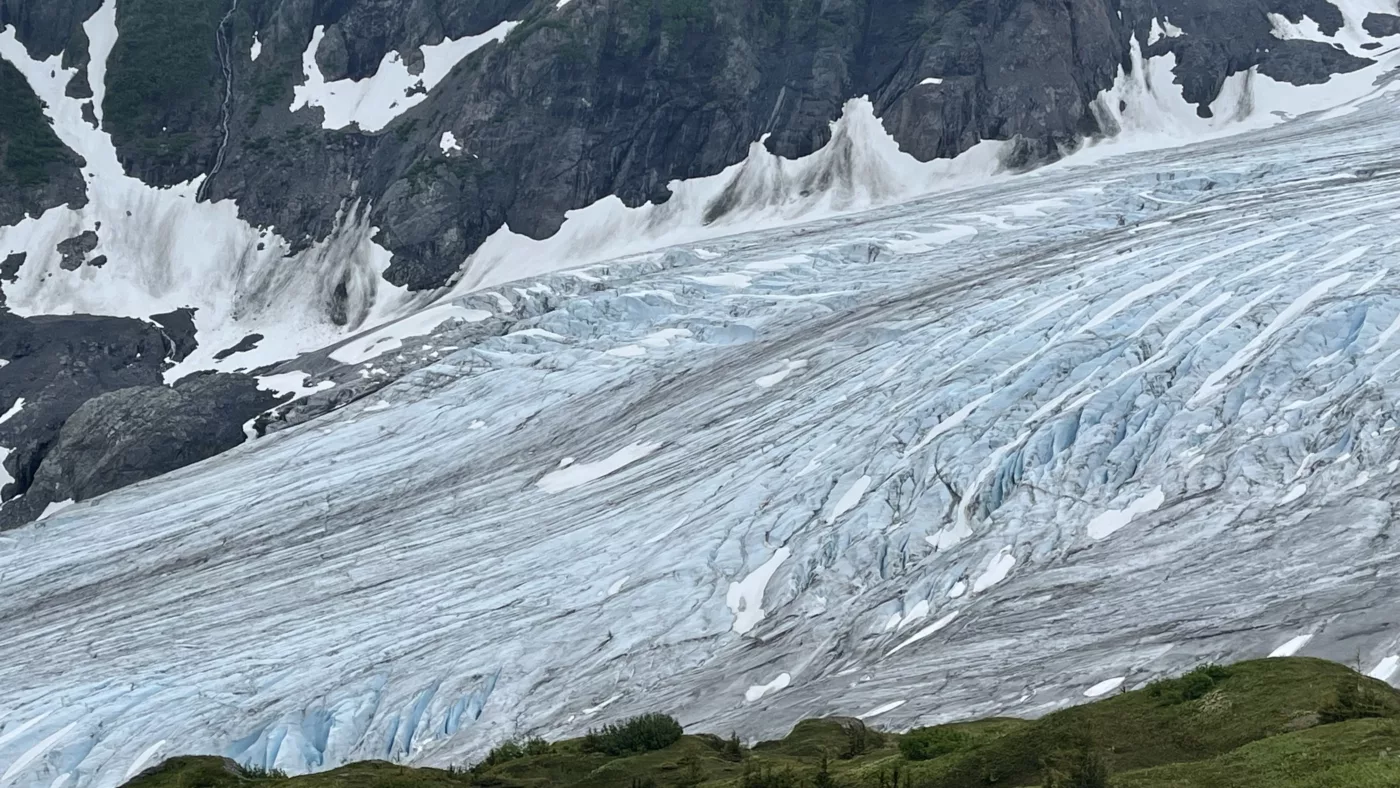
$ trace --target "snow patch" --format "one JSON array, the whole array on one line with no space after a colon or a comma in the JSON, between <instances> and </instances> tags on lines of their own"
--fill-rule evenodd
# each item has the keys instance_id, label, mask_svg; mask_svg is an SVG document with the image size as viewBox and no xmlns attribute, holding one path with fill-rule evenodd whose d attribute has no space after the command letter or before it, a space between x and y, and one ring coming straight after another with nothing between
<instances>
[{"instance_id":1,"label":"snow patch","mask_svg":"<svg viewBox=\"0 0 1400 788\"><path fill-rule=\"evenodd\" d=\"M562 492L605 477L648 456L661 447L662 443L635 443L617 451L604 459L589 463L575 463L567 467L546 473L535 485L546 493Z\"/></svg>"},{"instance_id":2,"label":"snow patch","mask_svg":"<svg viewBox=\"0 0 1400 788\"><path fill-rule=\"evenodd\" d=\"M979 593L1003 581L1009 574L1017 560L1012 552L1013 547L1008 545L1002 548L989 564L982 574L973 582L972 593Z\"/></svg>"},{"instance_id":3,"label":"snow patch","mask_svg":"<svg viewBox=\"0 0 1400 788\"><path fill-rule=\"evenodd\" d=\"M24 406L26 400L22 397L18 397L14 403L7 411L0 415L0 424L5 423L20 413Z\"/></svg>"},{"instance_id":4,"label":"snow patch","mask_svg":"<svg viewBox=\"0 0 1400 788\"><path fill-rule=\"evenodd\" d=\"M934 634L947 626L957 617L960 611L954 611L921 629L899 644L888 653L892 655L912 644L922 640Z\"/></svg>"},{"instance_id":5,"label":"snow patch","mask_svg":"<svg viewBox=\"0 0 1400 788\"><path fill-rule=\"evenodd\" d=\"M76 502L72 499L69 499L61 501L49 503L36 520L41 521L71 506Z\"/></svg>"},{"instance_id":6,"label":"snow patch","mask_svg":"<svg viewBox=\"0 0 1400 788\"><path fill-rule=\"evenodd\" d=\"M1289 657L1293 656L1313 638L1313 634L1309 633L1295 637L1273 650L1268 656L1272 658Z\"/></svg>"},{"instance_id":7,"label":"snow patch","mask_svg":"<svg viewBox=\"0 0 1400 788\"><path fill-rule=\"evenodd\" d=\"M748 634L766 615L761 605L767 585L779 567L791 554L791 549L785 546L779 548L766 562L739 581L730 583L726 600L728 606L735 617L733 631L741 635Z\"/></svg>"},{"instance_id":8,"label":"snow patch","mask_svg":"<svg viewBox=\"0 0 1400 788\"><path fill-rule=\"evenodd\" d=\"M865 475L856 480L835 503L826 520L827 524L834 524L839 517L856 506L872 484L872 477Z\"/></svg>"},{"instance_id":9,"label":"snow patch","mask_svg":"<svg viewBox=\"0 0 1400 788\"><path fill-rule=\"evenodd\" d=\"M1083 693L1085 697L1094 698L1100 697L1120 687L1124 682L1127 677L1115 677L1100 682L1090 687Z\"/></svg>"},{"instance_id":10,"label":"snow patch","mask_svg":"<svg viewBox=\"0 0 1400 788\"><path fill-rule=\"evenodd\" d=\"M346 364L357 364L401 348L405 339L429 335L441 325L450 321L481 322L493 316L491 312L477 309L470 309L450 304L441 304L420 311L392 322L378 329L349 341L330 353L330 359Z\"/></svg>"},{"instance_id":11,"label":"snow patch","mask_svg":"<svg viewBox=\"0 0 1400 788\"><path fill-rule=\"evenodd\" d=\"M1088 524L1088 534L1091 539L1098 540L1106 538L1127 525L1138 516L1155 511L1165 502L1165 496L1160 485L1122 509L1105 511L1092 519Z\"/></svg>"},{"instance_id":12,"label":"snow patch","mask_svg":"<svg viewBox=\"0 0 1400 788\"><path fill-rule=\"evenodd\" d=\"M755 380L755 384L762 388L770 388L782 382L794 371L806 368L808 362L804 360L790 360L784 359L782 362L784 367L776 372L765 375L760 377Z\"/></svg>"},{"instance_id":13,"label":"snow patch","mask_svg":"<svg viewBox=\"0 0 1400 788\"><path fill-rule=\"evenodd\" d=\"M746 702L755 702L768 695L786 688L791 684L791 677L789 673L783 672L766 684L750 686L745 693Z\"/></svg>"},{"instance_id":14,"label":"snow patch","mask_svg":"<svg viewBox=\"0 0 1400 788\"><path fill-rule=\"evenodd\" d=\"M875 707L855 717L862 720L882 715L900 707L908 702L906 700L896 700Z\"/></svg>"},{"instance_id":15,"label":"snow patch","mask_svg":"<svg viewBox=\"0 0 1400 788\"><path fill-rule=\"evenodd\" d=\"M424 65L421 75L413 75L398 51L386 53L374 75L358 81L348 79L327 82L316 61L316 54L324 38L326 30L324 25L317 26L302 59L305 82L295 88L290 110L294 112L306 107L320 107L324 110L323 129L337 130L356 125L364 132L378 132L409 109L421 103L458 63L489 43L502 41L519 22L506 21L481 34L457 39L445 39L439 44L421 46Z\"/></svg>"}]
</instances>

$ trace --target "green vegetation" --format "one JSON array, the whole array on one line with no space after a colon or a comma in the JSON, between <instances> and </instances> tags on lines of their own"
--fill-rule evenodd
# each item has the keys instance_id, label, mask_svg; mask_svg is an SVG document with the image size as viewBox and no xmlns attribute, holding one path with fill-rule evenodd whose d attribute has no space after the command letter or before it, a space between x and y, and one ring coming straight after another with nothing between
<instances>
[{"instance_id":1,"label":"green vegetation","mask_svg":"<svg viewBox=\"0 0 1400 788\"><path fill-rule=\"evenodd\" d=\"M590 730L582 741L581 749L585 752L620 756L647 752L666 748L680 739L683 733L682 726L668 715L653 713L633 718L619 724L611 724L596 730Z\"/></svg>"},{"instance_id":2,"label":"green vegetation","mask_svg":"<svg viewBox=\"0 0 1400 788\"><path fill-rule=\"evenodd\" d=\"M104 123L118 145L137 150L145 162L160 168L188 165L198 139L192 129L210 126L214 121L223 84L215 48L215 29L229 3L225 0L191 3L186 0L124 0L117 6L118 39L110 58L104 107Z\"/></svg>"},{"instance_id":3,"label":"green vegetation","mask_svg":"<svg viewBox=\"0 0 1400 788\"><path fill-rule=\"evenodd\" d=\"M648 715L590 732L585 738L548 744L537 739L502 745L469 770L414 769L376 762L354 764L324 773L292 778L248 773L218 758L177 758L134 779L127 788L546 788L974 788L1013 786L1045 788L1389 788L1400 784L1400 692L1332 662L1289 657L1199 668L1181 677L1032 720L999 718L916 729L905 734L882 733L851 719L805 720L784 738L745 748L734 736L682 735L679 724L663 714Z\"/></svg>"},{"instance_id":4,"label":"green vegetation","mask_svg":"<svg viewBox=\"0 0 1400 788\"><path fill-rule=\"evenodd\" d=\"M21 186L35 186L48 181L50 166L72 160L72 155L57 137L43 111L43 106L22 74L10 62L0 59L0 107L5 108L0 113L0 150L3 154L3 166L0 170L0 183L10 181Z\"/></svg>"}]
</instances>

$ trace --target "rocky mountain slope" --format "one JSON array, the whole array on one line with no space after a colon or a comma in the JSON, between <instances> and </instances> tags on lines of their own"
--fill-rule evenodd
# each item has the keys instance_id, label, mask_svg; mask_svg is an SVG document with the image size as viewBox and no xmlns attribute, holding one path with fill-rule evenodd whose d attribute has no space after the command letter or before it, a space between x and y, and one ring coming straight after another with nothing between
<instances>
[{"instance_id":1,"label":"rocky mountain slope","mask_svg":"<svg viewBox=\"0 0 1400 788\"><path fill-rule=\"evenodd\" d=\"M1134 150L1146 137L1097 144L1060 163L866 211L785 224L712 237L485 287L298 358L293 389L331 385L285 407L287 428L157 478L105 493L0 536L0 783L21 787L116 785L162 757L202 753L296 774L369 758L435 766L472 761L501 740L529 734L561 739L616 719L663 708L694 729L780 737L800 718L865 715L892 729L1006 713L1029 718L1209 661L1298 654L1347 662L1384 681L1400 675L1394 565L1400 292L1395 273L1400 83L1367 68L1316 87L1338 107L1284 123L1267 113L1277 85L1243 74L1221 93L1263 108L1259 129L1175 149ZM946 163L921 164L895 149L868 102L851 101L828 146L780 169L784 178L834 171L859 157L862 184L923 185L951 171ZM678 184L671 204L697 211L773 162L760 157L718 180ZM1099 103L1127 129L1161 61L1143 63ZM611 225L588 211L580 218L617 233L678 212L617 212ZM1208 137L1233 127L1191 111L1170 117L1176 129ZM355 401L297 425L336 396ZM112 412L132 414L133 399L116 396Z\"/></svg>"},{"instance_id":2,"label":"rocky mountain slope","mask_svg":"<svg viewBox=\"0 0 1400 788\"><path fill-rule=\"evenodd\" d=\"M732 232L759 218L787 221L903 199L983 172L1024 170L1071 153L1087 140L1129 132L1187 135L1253 125L1359 95L1387 71L1399 19L1393 0L1081 0L1049 4L1036 0L766 0L759 2L676 0L222 0L195 6L173 0L2 0L0 15L0 300L0 405L23 403L0 424L0 529L31 520L56 506L206 457L306 411L270 409L317 390L304 374L331 375L338 362L304 357L451 294L608 256L677 237ZM152 416L132 423L119 403L198 371L233 375L225 384L184 386L178 396L148 396ZM86 406L71 432L105 423L142 459L130 462L60 432ZM317 413L362 396L390 374L312 397ZM952 163L929 171L916 165L933 159Z\"/></svg>"}]
</instances>

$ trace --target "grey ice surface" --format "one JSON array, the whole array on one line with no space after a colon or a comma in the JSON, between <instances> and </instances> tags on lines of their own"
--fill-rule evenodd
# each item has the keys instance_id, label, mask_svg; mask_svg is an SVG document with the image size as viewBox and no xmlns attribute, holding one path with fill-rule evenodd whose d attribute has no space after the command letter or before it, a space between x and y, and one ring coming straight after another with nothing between
<instances>
[{"instance_id":1,"label":"grey ice surface","mask_svg":"<svg viewBox=\"0 0 1400 788\"><path fill-rule=\"evenodd\" d=\"M180 471L73 507L0 538L0 786L110 786L170 754L211 753L296 772L372 757L424 764L467 763L491 743L526 732L557 738L639 711L671 711L690 729L768 738L815 714L863 714L889 728L990 714L1041 715L1118 676L1130 686L1202 661L1265 656L1289 641L1300 653L1352 661L1387 677L1400 653L1400 549L1393 538L1400 361L1400 112L1388 98L1346 115L1197 146L1048 171L859 216L702 244L503 288L489 297L518 331L451 352L360 403ZM527 306L548 293L553 308L536 316Z\"/></svg>"}]
</instances>

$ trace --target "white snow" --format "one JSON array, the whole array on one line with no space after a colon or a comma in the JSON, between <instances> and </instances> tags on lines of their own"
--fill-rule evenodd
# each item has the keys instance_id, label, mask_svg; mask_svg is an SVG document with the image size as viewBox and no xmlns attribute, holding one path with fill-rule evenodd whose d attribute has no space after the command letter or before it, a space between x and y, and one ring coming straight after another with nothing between
<instances>
[{"instance_id":1,"label":"white snow","mask_svg":"<svg viewBox=\"0 0 1400 788\"><path fill-rule=\"evenodd\" d=\"M1384 681L1389 681L1400 667L1400 655L1390 655L1383 659L1366 674L1369 676Z\"/></svg>"},{"instance_id":2,"label":"white snow","mask_svg":"<svg viewBox=\"0 0 1400 788\"><path fill-rule=\"evenodd\" d=\"M305 107L321 107L324 111L323 128L337 130L356 124L364 132L379 132L407 110L421 103L458 63L477 50L492 42L502 41L518 23L508 21L499 24L484 33L459 39L445 39L439 44L421 46L425 68L420 75L412 75L399 52L389 52L383 58L375 74L359 81L349 79L326 81L316 61L316 54L326 33L325 25L318 25L303 56L304 84L294 87L294 98L289 110L294 112Z\"/></svg>"},{"instance_id":3,"label":"white snow","mask_svg":"<svg viewBox=\"0 0 1400 788\"><path fill-rule=\"evenodd\" d=\"M614 596L620 592L630 578L630 575L625 575L616 581L607 589L606 596L610 597Z\"/></svg>"},{"instance_id":4,"label":"white snow","mask_svg":"<svg viewBox=\"0 0 1400 788\"><path fill-rule=\"evenodd\" d=\"M771 681L765 684L750 686L745 693L746 702L755 702L768 695L786 688L791 684L791 675L784 671Z\"/></svg>"},{"instance_id":5,"label":"white snow","mask_svg":"<svg viewBox=\"0 0 1400 788\"><path fill-rule=\"evenodd\" d=\"M1009 574L1017 560L1012 552L1013 547L1009 545L1002 548L993 558L983 573L974 581L972 589L973 593L979 593L1003 581Z\"/></svg>"},{"instance_id":6,"label":"white snow","mask_svg":"<svg viewBox=\"0 0 1400 788\"><path fill-rule=\"evenodd\" d=\"M907 703L907 700L896 700L879 705L861 714L856 715L857 718L862 720L882 715L898 708Z\"/></svg>"},{"instance_id":7,"label":"white snow","mask_svg":"<svg viewBox=\"0 0 1400 788\"><path fill-rule=\"evenodd\" d=\"M1287 504L1299 499L1307 492L1307 483L1297 483L1279 500L1279 504Z\"/></svg>"},{"instance_id":8,"label":"white snow","mask_svg":"<svg viewBox=\"0 0 1400 788\"><path fill-rule=\"evenodd\" d=\"M965 581L959 580L952 586L948 593L948 597L954 599L961 598L967 592L967 584Z\"/></svg>"},{"instance_id":9,"label":"white snow","mask_svg":"<svg viewBox=\"0 0 1400 788\"><path fill-rule=\"evenodd\" d=\"M156 755L166 743L166 740L160 740L143 751L132 763L126 772L124 779L129 780L138 774L149 765Z\"/></svg>"},{"instance_id":10,"label":"white snow","mask_svg":"<svg viewBox=\"0 0 1400 788\"><path fill-rule=\"evenodd\" d=\"M1001 172L1000 159L1011 143L988 141L977 144L956 159L920 162L901 150L875 115L869 99L859 98L846 102L841 119L832 124L832 139L822 148L803 159L789 160L769 153L760 140L753 141L747 159L713 176L669 183L673 196L664 203L628 208L617 197L606 197L587 207L567 212L563 227L551 238L537 241L501 228L464 262L464 274L452 293L467 292L528 276L571 268L670 245L688 244L750 230L778 227L891 203L934 191L945 191L985 182ZM710 206L729 195L737 197L736 209L707 222ZM831 179L833 188L813 191L805 185L817 179ZM728 275L714 286L738 286L737 275Z\"/></svg>"},{"instance_id":11,"label":"white snow","mask_svg":"<svg viewBox=\"0 0 1400 788\"><path fill-rule=\"evenodd\" d=\"M933 77L929 77L924 79L919 83L921 86L930 85L940 85L944 82L942 78Z\"/></svg>"},{"instance_id":12,"label":"white snow","mask_svg":"<svg viewBox=\"0 0 1400 788\"><path fill-rule=\"evenodd\" d=\"M1268 655L1270 658L1289 657L1293 656L1309 642L1314 636L1310 633L1297 636L1276 648Z\"/></svg>"},{"instance_id":13,"label":"white snow","mask_svg":"<svg viewBox=\"0 0 1400 788\"><path fill-rule=\"evenodd\" d=\"M784 381L792 372L806 368L808 362L804 360L794 360L782 359L783 366L780 370L760 377L755 380L755 384L762 388L770 388Z\"/></svg>"},{"instance_id":14,"label":"white snow","mask_svg":"<svg viewBox=\"0 0 1400 788\"><path fill-rule=\"evenodd\" d=\"M640 345L635 344L631 344L613 348L605 351L605 355L627 358L634 358L646 356L646 349Z\"/></svg>"},{"instance_id":15,"label":"white snow","mask_svg":"<svg viewBox=\"0 0 1400 788\"><path fill-rule=\"evenodd\" d=\"M26 400L22 397L18 397L11 407L0 416L0 424L5 423L20 413L24 406Z\"/></svg>"},{"instance_id":16,"label":"white snow","mask_svg":"<svg viewBox=\"0 0 1400 788\"><path fill-rule=\"evenodd\" d=\"M892 655L912 644L928 637L944 628L957 617L960 611L953 611L929 625L921 629L899 644L888 653Z\"/></svg>"},{"instance_id":17,"label":"white snow","mask_svg":"<svg viewBox=\"0 0 1400 788\"><path fill-rule=\"evenodd\" d=\"M896 629L902 629L914 622L926 618L931 609L931 604L926 598L916 603L907 614L900 618L897 613L895 618L899 619L896 624Z\"/></svg>"},{"instance_id":18,"label":"white snow","mask_svg":"<svg viewBox=\"0 0 1400 788\"><path fill-rule=\"evenodd\" d=\"M294 394L293 399L301 399L314 393L334 387L335 383L330 380L323 380L312 386L306 385L306 380L310 377L309 373L294 370L292 371L257 377L258 388L283 394ZM365 408L369 411L383 408ZM389 404L385 403L383 407L387 408Z\"/></svg>"},{"instance_id":19,"label":"white snow","mask_svg":"<svg viewBox=\"0 0 1400 788\"><path fill-rule=\"evenodd\" d=\"M462 152L462 147L451 130L442 132L439 142L439 147L444 154L449 154L453 152Z\"/></svg>"},{"instance_id":20,"label":"white snow","mask_svg":"<svg viewBox=\"0 0 1400 788\"><path fill-rule=\"evenodd\" d=\"M48 503L44 509L37 519L41 521L71 506L76 502L72 499L69 499L61 501Z\"/></svg>"},{"instance_id":21,"label":"white snow","mask_svg":"<svg viewBox=\"0 0 1400 788\"><path fill-rule=\"evenodd\" d=\"M751 277L740 273L731 272L712 275L696 276L688 277L696 283L709 286L739 288L745 288L750 286L752 282Z\"/></svg>"},{"instance_id":22,"label":"white snow","mask_svg":"<svg viewBox=\"0 0 1400 788\"><path fill-rule=\"evenodd\" d=\"M1127 525L1138 516L1155 511L1165 502L1165 496L1160 485L1122 509L1104 511L1092 519L1088 524L1087 530L1090 538L1097 540L1106 538Z\"/></svg>"},{"instance_id":23,"label":"white snow","mask_svg":"<svg viewBox=\"0 0 1400 788\"><path fill-rule=\"evenodd\" d=\"M1351 273L1345 273L1315 284L1286 307L1255 337L1246 345L1235 353L1225 364L1210 374L1187 404L1195 406L1227 388L1226 380L1252 362L1261 353L1271 337L1304 312L1316 301L1325 295L1333 288L1345 282L1351 277Z\"/></svg>"},{"instance_id":24,"label":"white snow","mask_svg":"<svg viewBox=\"0 0 1400 788\"><path fill-rule=\"evenodd\" d=\"M30 763L52 751L79 723L75 720L39 742L19 756L6 770L0 777L0 784L7 783L15 776L23 771Z\"/></svg>"},{"instance_id":25,"label":"white snow","mask_svg":"<svg viewBox=\"0 0 1400 788\"><path fill-rule=\"evenodd\" d=\"M659 443L635 443L618 450L604 459L588 463L575 463L567 467L546 473L535 485L540 489L549 493L556 493L565 491L612 474L648 456L663 445Z\"/></svg>"},{"instance_id":26,"label":"white snow","mask_svg":"<svg viewBox=\"0 0 1400 788\"><path fill-rule=\"evenodd\" d=\"M1100 697L1120 687L1124 682L1127 677L1115 677L1100 682L1085 690L1084 697L1095 698Z\"/></svg>"},{"instance_id":27,"label":"white snow","mask_svg":"<svg viewBox=\"0 0 1400 788\"><path fill-rule=\"evenodd\" d=\"M872 482L872 477L866 474L855 481L834 504L825 522L832 525L839 518L858 504L869 488Z\"/></svg>"},{"instance_id":28,"label":"white snow","mask_svg":"<svg viewBox=\"0 0 1400 788\"><path fill-rule=\"evenodd\" d=\"M201 179L160 190L125 175L109 135L83 120L83 101L64 95L74 69L62 68L62 54L43 61L31 60L10 26L0 32L0 56L18 68L44 104L44 111L62 142L84 158L83 177L88 185L88 203L82 208L57 207L10 227L0 227L0 255L17 252L28 254L16 283L6 285L8 307L17 314L99 314L147 319L150 315L182 307L194 307L199 346L191 356L165 373L168 381L197 370L263 366L327 344L356 327L406 312L419 297L383 282L379 275L389 264L389 253L373 243L361 206L347 205L330 237L289 258L289 244L270 230L256 229L240 219L235 202L195 202ZM82 25L89 39L88 73L98 117L102 117L107 59L116 43L115 0L108 0ZM61 270L55 246L79 230L99 227L100 249L111 261L100 269ZM269 338L256 349L219 362L212 355L255 331ZM340 282L346 283L348 326L338 324L330 312L331 292Z\"/></svg>"},{"instance_id":29,"label":"white snow","mask_svg":"<svg viewBox=\"0 0 1400 788\"><path fill-rule=\"evenodd\" d=\"M250 61L257 61L262 51L262 44L260 40L259 34L255 32L250 50Z\"/></svg>"},{"instance_id":30,"label":"white snow","mask_svg":"<svg viewBox=\"0 0 1400 788\"><path fill-rule=\"evenodd\" d=\"M691 337L693 333L686 329L662 329L651 334L640 340L639 344L651 348L662 348L669 347L673 341Z\"/></svg>"},{"instance_id":31,"label":"white snow","mask_svg":"<svg viewBox=\"0 0 1400 788\"><path fill-rule=\"evenodd\" d=\"M739 581L730 582L726 600L727 604L734 616L733 631L741 635L748 633L766 616L762 604L767 585L779 567L791 555L791 550L785 546L777 549L773 555L766 562Z\"/></svg>"},{"instance_id":32,"label":"white snow","mask_svg":"<svg viewBox=\"0 0 1400 788\"><path fill-rule=\"evenodd\" d=\"M1148 44L1154 44L1163 39L1168 38L1174 38L1183 35L1183 30L1166 19L1153 18L1149 34Z\"/></svg>"},{"instance_id":33,"label":"white snow","mask_svg":"<svg viewBox=\"0 0 1400 788\"><path fill-rule=\"evenodd\" d=\"M344 364L358 364L401 348L405 339L413 337L426 336L448 321L480 322L494 316L489 311L465 308L448 303L433 306L387 324L369 333L360 335L331 352L329 357Z\"/></svg>"}]
</instances>

